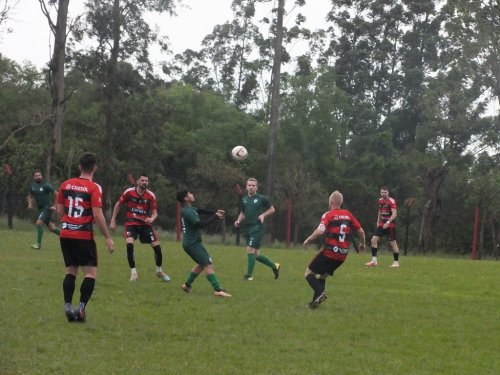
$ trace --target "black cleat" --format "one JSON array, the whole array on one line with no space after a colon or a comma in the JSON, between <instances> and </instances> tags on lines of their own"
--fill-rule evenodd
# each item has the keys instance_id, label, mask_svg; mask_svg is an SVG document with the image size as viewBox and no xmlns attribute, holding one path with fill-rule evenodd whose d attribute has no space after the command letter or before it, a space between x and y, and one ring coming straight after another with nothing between
<instances>
[{"instance_id":1,"label":"black cleat","mask_svg":"<svg viewBox=\"0 0 500 375\"><path fill-rule=\"evenodd\" d=\"M318 297L317 297L314 301L310 303L309 307L312 309L316 309L321 303L327 299L327 295L324 293L323 293Z\"/></svg>"},{"instance_id":2,"label":"black cleat","mask_svg":"<svg viewBox=\"0 0 500 375\"><path fill-rule=\"evenodd\" d=\"M65 314L67 318L68 322L74 322L78 319L77 318L72 308L71 304L67 303L66 305L65 303Z\"/></svg>"},{"instance_id":3,"label":"black cleat","mask_svg":"<svg viewBox=\"0 0 500 375\"><path fill-rule=\"evenodd\" d=\"M275 263L275 267L276 267L273 271L275 279L278 279L279 275L280 268L280 264L279 263Z\"/></svg>"},{"instance_id":4,"label":"black cleat","mask_svg":"<svg viewBox=\"0 0 500 375\"><path fill-rule=\"evenodd\" d=\"M76 318L76 321L79 322L83 323L86 322L86 315L84 306L80 305L74 310L74 314Z\"/></svg>"}]
</instances>

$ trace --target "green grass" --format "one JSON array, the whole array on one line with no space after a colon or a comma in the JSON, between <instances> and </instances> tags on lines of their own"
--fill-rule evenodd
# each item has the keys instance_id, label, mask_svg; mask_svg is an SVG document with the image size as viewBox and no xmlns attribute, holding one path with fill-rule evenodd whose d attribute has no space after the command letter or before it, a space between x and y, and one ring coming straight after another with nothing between
<instances>
[{"instance_id":1,"label":"green grass","mask_svg":"<svg viewBox=\"0 0 500 375\"><path fill-rule=\"evenodd\" d=\"M215 297L212 288L203 275L196 280L192 294L183 293L180 288L193 264L178 243L161 238L164 257L164 269L173 280L167 284L156 277L152 249L147 245L135 245L139 281L130 283L124 240L119 234L115 236L116 252L108 255L102 236L98 236L100 263L95 291L87 308L87 324L67 323L63 311L62 286L64 266L56 236L45 230L42 251L28 248L36 239L36 228L14 224L15 230L2 230L0 249L0 371L1 375L26 374L321 374L500 374L500 360L498 355L500 323L499 314L500 290L497 285L500 266L498 262L410 256L400 258L400 269L390 269L392 256L381 255L378 267L366 268L363 264L370 259L369 255L350 254L346 262L327 283L328 299L316 311L304 308L313 295L302 274L316 251L275 249L262 249L262 253L282 265L281 276L276 282L270 269L257 262L253 283L239 280L246 270L246 254L244 247L208 245L219 281L234 297L226 299ZM78 276L74 303L78 300L81 275Z\"/></svg>"}]
</instances>

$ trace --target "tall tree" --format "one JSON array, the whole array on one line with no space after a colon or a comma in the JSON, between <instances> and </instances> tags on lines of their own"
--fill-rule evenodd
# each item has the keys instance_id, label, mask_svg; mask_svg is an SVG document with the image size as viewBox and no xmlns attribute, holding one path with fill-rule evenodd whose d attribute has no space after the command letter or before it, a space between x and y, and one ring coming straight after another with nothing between
<instances>
[{"instance_id":1,"label":"tall tree","mask_svg":"<svg viewBox=\"0 0 500 375\"><path fill-rule=\"evenodd\" d=\"M49 70L49 81L52 99L51 104L51 127L49 147L47 151L46 171L45 178L50 182L52 174L55 155L61 149L63 114L63 105L65 98L65 72L64 72L66 53L67 25L69 0L59 0L55 6L57 0L48 0L49 7L56 6L57 13L57 19L55 23L51 18L48 6L44 0L39 0L40 5L43 13L47 19L52 33L54 37L54 47L51 59L48 64Z\"/></svg>"},{"instance_id":2,"label":"tall tree","mask_svg":"<svg viewBox=\"0 0 500 375\"><path fill-rule=\"evenodd\" d=\"M120 107L121 100L129 94L126 80L120 80L119 65L121 61L136 62L136 67L146 77L151 77L152 67L148 56L148 48L151 43L159 42L162 47L167 48L156 31L152 29L144 19L145 13L149 11L161 13L166 12L172 15L174 10L174 0L89 0L86 4L87 13L85 26L76 36L79 41L86 41L92 45L86 50L72 50L78 67L85 73L88 78L100 81L102 86L102 98L105 121L101 146L103 160L101 164L105 172L103 186L104 210L107 217L111 217L111 195L116 175L118 161L116 156L117 146L120 136L120 128L126 126L126 115Z\"/></svg>"}]
</instances>

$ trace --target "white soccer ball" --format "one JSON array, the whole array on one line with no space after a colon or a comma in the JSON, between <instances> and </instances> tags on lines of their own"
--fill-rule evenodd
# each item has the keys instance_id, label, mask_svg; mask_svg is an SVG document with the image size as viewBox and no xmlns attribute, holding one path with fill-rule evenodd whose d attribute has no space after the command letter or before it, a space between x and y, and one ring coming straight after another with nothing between
<instances>
[{"instance_id":1,"label":"white soccer ball","mask_svg":"<svg viewBox=\"0 0 500 375\"><path fill-rule=\"evenodd\" d=\"M244 160L247 158L248 154L248 152L246 148L242 146L237 146L235 147L234 147L231 153L234 160L239 161Z\"/></svg>"}]
</instances>

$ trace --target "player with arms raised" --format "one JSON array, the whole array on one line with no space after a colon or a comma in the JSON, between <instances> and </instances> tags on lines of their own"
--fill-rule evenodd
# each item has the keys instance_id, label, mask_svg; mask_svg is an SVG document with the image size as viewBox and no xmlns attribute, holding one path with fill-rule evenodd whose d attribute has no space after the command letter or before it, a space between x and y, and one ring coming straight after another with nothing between
<instances>
[{"instance_id":1,"label":"player with arms raised","mask_svg":"<svg viewBox=\"0 0 500 375\"><path fill-rule=\"evenodd\" d=\"M65 313L69 322L77 321L86 322L85 308L94 290L98 260L97 249L94 239L93 223L95 223L105 238L109 253L114 252L114 244L107 230L105 221L102 211L102 191L100 186L92 181L93 175L96 169L96 155L89 153L84 153L80 159L79 169L82 175L78 178L73 178L62 183L57 199L57 213L62 222L60 237L61 248L66 266L66 274L63 284L65 307ZM75 283L80 265L84 274L84 278L80 288L80 304L73 312L72 305L72 300L75 288Z\"/></svg>"},{"instance_id":2,"label":"player with arms raised","mask_svg":"<svg viewBox=\"0 0 500 375\"><path fill-rule=\"evenodd\" d=\"M147 188L149 181L147 173L142 173L136 182L137 186L126 190L122 195L114 207L110 225L111 232L115 232L116 228L116 217L120 210L121 206L126 205L127 209L125 224L125 233L128 263L131 269L131 276L130 281L137 281L138 275L135 264L134 249L134 243L138 236L141 243L149 243L153 249L157 276L167 282L171 279L162 270L162 253L160 244L156 234L152 226L152 222L157 218L157 201L154 193ZM151 211L151 216L148 215Z\"/></svg>"},{"instance_id":3,"label":"player with arms raised","mask_svg":"<svg viewBox=\"0 0 500 375\"><path fill-rule=\"evenodd\" d=\"M349 249L349 237L351 229L357 232L361 240L359 247L360 253L365 253L365 234L359 223L349 211L341 209L343 201L343 197L340 192L336 191L331 194L329 200L330 210L323 215L319 226L303 243L304 249L312 241L322 236L326 230L326 235L325 244L319 253L313 258L305 272L305 277L310 286L314 290L313 301L307 306L313 309L317 308L327 297L325 290L326 278L334 273L336 269L340 267L346 259ZM315 275L319 275L318 279Z\"/></svg>"}]
</instances>

